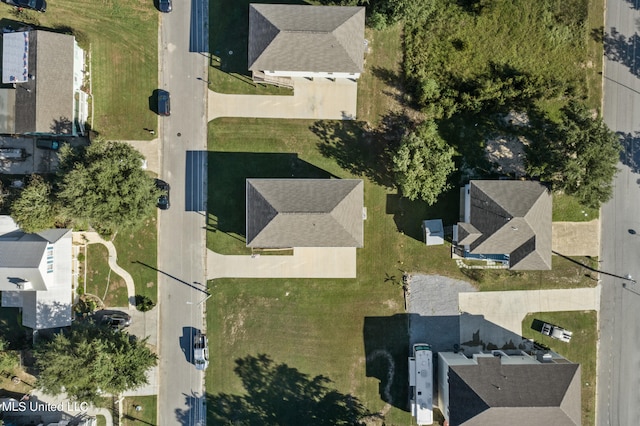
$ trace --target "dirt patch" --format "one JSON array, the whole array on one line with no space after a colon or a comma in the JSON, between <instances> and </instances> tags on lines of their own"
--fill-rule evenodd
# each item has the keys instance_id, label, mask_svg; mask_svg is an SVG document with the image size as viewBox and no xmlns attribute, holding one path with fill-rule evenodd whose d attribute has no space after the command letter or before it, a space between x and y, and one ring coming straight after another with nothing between
<instances>
[{"instance_id":1,"label":"dirt patch","mask_svg":"<svg viewBox=\"0 0 640 426\"><path fill-rule=\"evenodd\" d=\"M502 174L509 175L513 175L517 177L525 175L524 161L525 159L525 147L529 145L529 141L525 138L521 136L497 136L486 141L485 151L487 159L493 164L496 171Z\"/></svg>"},{"instance_id":2,"label":"dirt patch","mask_svg":"<svg viewBox=\"0 0 640 426\"><path fill-rule=\"evenodd\" d=\"M485 154L488 160L493 164L495 169L498 173L518 177L525 175L524 161L526 157L525 150L529 144L529 140L522 136L501 134L490 138L485 141ZM500 119L504 125L514 128L520 128L529 127L529 119L526 113L522 113L511 112Z\"/></svg>"}]
</instances>

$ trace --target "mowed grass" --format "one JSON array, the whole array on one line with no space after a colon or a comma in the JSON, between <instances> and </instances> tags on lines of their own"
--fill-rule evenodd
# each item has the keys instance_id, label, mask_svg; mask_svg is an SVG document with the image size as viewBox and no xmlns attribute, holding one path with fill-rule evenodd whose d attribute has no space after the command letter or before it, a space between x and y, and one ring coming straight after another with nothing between
<instances>
[{"instance_id":1,"label":"mowed grass","mask_svg":"<svg viewBox=\"0 0 640 426\"><path fill-rule=\"evenodd\" d=\"M330 378L338 391L355 395L372 411L381 410L385 403L379 390L384 388L389 367L383 359L366 359L379 349L392 355L395 371L392 385L393 407L385 417L391 424L410 424L410 417L406 411L406 358L408 354L407 325L402 291L399 285L403 271L439 274L472 282L483 290L574 287L595 285L584 267L565 259L554 257L554 270L515 274L508 271L485 271L479 283L458 268L451 258L449 245L426 247L423 241L421 220L441 217L448 226L458 220L459 189L447 193L437 205L431 207L399 197L393 189L383 187L364 177L367 218L365 222L365 247L357 251L357 279L280 279L223 279L210 282L212 296L207 306L212 361L207 373L207 389L213 402L219 400L221 393L243 394L242 384L234 371L236 359L265 352L277 364L284 363L308 375L325 374ZM250 177L315 177L364 178L343 169L334 157L324 157L321 148L325 142L316 122L299 120L240 119L225 118L212 121L209 126L209 217L208 248L224 254L249 254L244 237L245 197L245 178ZM340 123L344 132L358 136L359 123Z\"/></svg>"},{"instance_id":2,"label":"mowed grass","mask_svg":"<svg viewBox=\"0 0 640 426\"><path fill-rule=\"evenodd\" d=\"M553 312L529 313L522 322L523 337L532 339L546 346L571 361L580 364L581 368L582 398L582 425L595 425L596 358L596 345L598 336L597 315L595 311L584 311L582 312ZM545 322L557 325L574 333L569 344L543 335L536 329L541 326L539 322Z\"/></svg>"},{"instance_id":3,"label":"mowed grass","mask_svg":"<svg viewBox=\"0 0 640 426\"><path fill-rule=\"evenodd\" d=\"M125 397L122 404L124 410L121 424L124 426L145 425L150 425L152 426L159 425L157 417L157 396L140 396L138 397ZM142 407L140 411L136 411L136 406Z\"/></svg>"},{"instance_id":4,"label":"mowed grass","mask_svg":"<svg viewBox=\"0 0 640 426\"><path fill-rule=\"evenodd\" d=\"M117 252L119 265L125 269L133 278L137 295L149 296L155 303L157 298L157 218L154 216L145 220L143 226L133 231L119 231L115 239L114 243Z\"/></svg>"},{"instance_id":5,"label":"mowed grass","mask_svg":"<svg viewBox=\"0 0 640 426\"><path fill-rule=\"evenodd\" d=\"M56 0L48 4L47 12L43 14L27 12L41 29L74 33L81 47L89 54L91 66L87 61L87 70L91 72L91 89L93 112L91 119L93 129L108 139L128 139L143 140L150 139L151 135L144 128L157 128L157 115L150 110L149 97L158 84L158 13L152 0L110 0L106 1L90 0ZM0 8L0 16L15 19L15 9L2 4Z\"/></svg>"},{"instance_id":6,"label":"mowed grass","mask_svg":"<svg viewBox=\"0 0 640 426\"><path fill-rule=\"evenodd\" d=\"M111 270L108 264L108 251L106 247L101 244L88 244L86 252L86 288L85 293L91 294L99 297L104 302L107 307L117 307L128 306L128 296L126 284L123 278Z\"/></svg>"}]
</instances>

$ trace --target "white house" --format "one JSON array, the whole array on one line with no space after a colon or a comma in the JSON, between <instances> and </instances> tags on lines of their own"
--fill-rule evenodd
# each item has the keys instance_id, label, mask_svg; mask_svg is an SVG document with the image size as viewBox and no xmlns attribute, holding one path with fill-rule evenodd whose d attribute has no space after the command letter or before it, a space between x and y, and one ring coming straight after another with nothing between
<instances>
[{"instance_id":1,"label":"white house","mask_svg":"<svg viewBox=\"0 0 640 426\"><path fill-rule=\"evenodd\" d=\"M72 235L70 229L51 229L30 235L19 229L10 216L0 216L0 287L2 307L18 307L22 309L22 321L24 326L37 330L68 326L72 324Z\"/></svg>"}]
</instances>

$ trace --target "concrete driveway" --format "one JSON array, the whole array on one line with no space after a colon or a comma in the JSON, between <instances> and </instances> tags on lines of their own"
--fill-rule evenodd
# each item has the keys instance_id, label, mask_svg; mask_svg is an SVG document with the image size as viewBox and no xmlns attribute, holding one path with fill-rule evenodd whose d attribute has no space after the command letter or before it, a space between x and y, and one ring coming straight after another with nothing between
<instances>
[{"instance_id":1,"label":"concrete driveway","mask_svg":"<svg viewBox=\"0 0 640 426\"><path fill-rule=\"evenodd\" d=\"M600 219L595 219L588 222L552 222L552 250L560 254L567 256L592 256L596 257L600 255Z\"/></svg>"},{"instance_id":2,"label":"concrete driveway","mask_svg":"<svg viewBox=\"0 0 640 426\"><path fill-rule=\"evenodd\" d=\"M592 288L514 291L459 293L459 308L462 313L471 314L461 316L460 331L461 342L480 341L487 343L492 343L500 347L522 334L522 321L527 314L531 312L576 311L592 310L599 311L601 286L597 286Z\"/></svg>"},{"instance_id":3,"label":"concrete driveway","mask_svg":"<svg viewBox=\"0 0 640 426\"><path fill-rule=\"evenodd\" d=\"M313 80L302 78L294 78L294 96L256 95L237 95L225 94L209 91L208 106L208 121L221 117L245 117L266 118L355 120L357 104L357 82L345 79L338 79L334 81L324 78L317 78Z\"/></svg>"},{"instance_id":4,"label":"concrete driveway","mask_svg":"<svg viewBox=\"0 0 640 426\"><path fill-rule=\"evenodd\" d=\"M207 264L207 279L225 278L356 278L356 248L339 248L295 248L292 255L258 255L252 256L230 255L221 255L208 249Z\"/></svg>"}]
</instances>

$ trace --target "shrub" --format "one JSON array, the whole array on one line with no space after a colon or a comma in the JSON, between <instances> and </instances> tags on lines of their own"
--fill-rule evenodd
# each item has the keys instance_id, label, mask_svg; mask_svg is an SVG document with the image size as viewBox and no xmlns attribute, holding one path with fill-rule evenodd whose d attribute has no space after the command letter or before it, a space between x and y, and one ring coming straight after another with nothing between
<instances>
[{"instance_id":1,"label":"shrub","mask_svg":"<svg viewBox=\"0 0 640 426\"><path fill-rule=\"evenodd\" d=\"M143 312L147 312L155 307L155 303L148 296L140 295L136 295L135 297L135 301L136 307L139 311Z\"/></svg>"}]
</instances>

